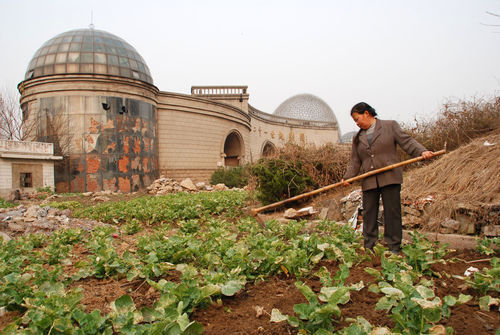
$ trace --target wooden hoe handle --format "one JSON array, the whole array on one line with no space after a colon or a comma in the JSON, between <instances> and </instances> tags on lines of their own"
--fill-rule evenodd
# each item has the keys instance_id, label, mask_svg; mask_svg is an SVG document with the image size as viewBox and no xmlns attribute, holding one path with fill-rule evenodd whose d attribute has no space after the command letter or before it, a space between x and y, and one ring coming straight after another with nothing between
<instances>
[{"instance_id":1,"label":"wooden hoe handle","mask_svg":"<svg viewBox=\"0 0 500 335\"><path fill-rule=\"evenodd\" d=\"M262 211L268 210L282 205L286 203L298 200L320 193L337 187L342 185L342 182L337 182L312 191L295 196L284 200L267 205L262 207L252 209L251 212L254 217L257 214ZM345 180L345 182L351 183L365 178L380 173L399 167L423 160L424 159L421 155L419 157L411 159L370 171L354 177ZM433 157L447 153L446 148L433 153Z\"/></svg>"}]
</instances>

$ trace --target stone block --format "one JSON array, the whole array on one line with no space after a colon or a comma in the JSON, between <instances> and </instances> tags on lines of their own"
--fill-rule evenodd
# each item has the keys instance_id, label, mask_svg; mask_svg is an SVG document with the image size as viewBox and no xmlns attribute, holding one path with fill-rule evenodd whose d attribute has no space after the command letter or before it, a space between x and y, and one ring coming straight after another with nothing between
<instances>
[{"instance_id":1,"label":"stone block","mask_svg":"<svg viewBox=\"0 0 500 335\"><path fill-rule=\"evenodd\" d=\"M291 208L288 208L284 213L284 218L289 219L294 219L294 218L298 217L298 213L295 209Z\"/></svg>"},{"instance_id":2,"label":"stone block","mask_svg":"<svg viewBox=\"0 0 500 335\"><path fill-rule=\"evenodd\" d=\"M196 191L197 189L196 185L194 184L190 178L187 178L183 180L182 181L180 184L182 187L191 191Z\"/></svg>"},{"instance_id":3,"label":"stone block","mask_svg":"<svg viewBox=\"0 0 500 335\"><path fill-rule=\"evenodd\" d=\"M319 219L324 220L327 218L329 210L329 208L325 207L323 208L322 208L319 215Z\"/></svg>"},{"instance_id":4,"label":"stone block","mask_svg":"<svg viewBox=\"0 0 500 335\"><path fill-rule=\"evenodd\" d=\"M448 218L441 222L441 227L449 229L453 230L451 231L453 232L457 232L459 231L461 226L460 222L457 221L450 218Z\"/></svg>"},{"instance_id":5,"label":"stone block","mask_svg":"<svg viewBox=\"0 0 500 335\"><path fill-rule=\"evenodd\" d=\"M412 215L417 217L421 216L421 212L418 210L412 207L408 206L404 206L403 209L403 213L406 214Z\"/></svg>"},{"instance_id":6,"label":"stone block","mask_svg":"<svg viewBox=\"0 0 500 335\"><path fill-rule=\"evenodd\" d=\"M483 226L482 229L482 234L489 237L496 237L500 236L500 225L490 225L486 226Z\"/></svg>"}]
</instances>

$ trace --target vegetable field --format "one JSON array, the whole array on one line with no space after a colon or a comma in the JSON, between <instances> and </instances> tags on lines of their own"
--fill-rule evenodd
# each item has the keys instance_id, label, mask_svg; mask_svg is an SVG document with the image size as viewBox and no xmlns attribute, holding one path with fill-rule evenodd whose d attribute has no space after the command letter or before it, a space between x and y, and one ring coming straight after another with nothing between
<instances>
[{"instance_id":1,"label":"vegetable field","mask_svg":"<svg viewBox=\"0 0 500 335\"><path fill-rule=\"evenodd\" d=\"M500 239L480 240L476 250L454 251L426 240L417 231L400 255L393 255L382 245L377 245L373 252L362 249L362 237L348 227L329 221L291 221L285 224L272 220L260 224L243 210L250 196L241 190L192 194L181 193L162 196L145 196L126 201L109 202L89 206L75 200L50 203L51 207L71 210L72 216L99 220L107 224L88 231L77 229L59 230L48 236L40 234L23 235L8 242L0 242L0 306L5 306L5 313L0 319L1 334L332 334L499 334L500 266L496 250ZM467 277L464 272L471 267L478 269Z\"/></svg>"}]
</instances>

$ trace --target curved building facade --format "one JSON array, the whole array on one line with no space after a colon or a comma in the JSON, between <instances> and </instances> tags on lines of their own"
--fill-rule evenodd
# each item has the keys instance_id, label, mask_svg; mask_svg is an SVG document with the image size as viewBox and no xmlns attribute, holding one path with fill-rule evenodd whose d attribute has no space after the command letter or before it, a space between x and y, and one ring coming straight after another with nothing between
<instances>
[{"instance_id":1,"label":"curved building facade","mask_svg":"<svg viewBox=\"0 0 500 335\"><path fill-rule=\"evenodd\" d=\"M249 96L246 86L212 86L192 87L191 94L164 92L155 87L147 64L137 51L123 39L109 33L90 28L67 31L49 40L36 51L28 66L24 80L18 86L24 118L24 130L31 140L54 143L54 154L65 157L55 165L55 183L57 192L78 192L106 190L128 192L144 188L161 175L177 179L189 177L197 181L206 181L217 167L240 165L254 161L287 142L320 145L330 142L337 142L339 137L338 125L334 113L320 98L309 95L299 95L287 100L272 114L263 113L248 104Z\"/></svg>"}]
</instances>

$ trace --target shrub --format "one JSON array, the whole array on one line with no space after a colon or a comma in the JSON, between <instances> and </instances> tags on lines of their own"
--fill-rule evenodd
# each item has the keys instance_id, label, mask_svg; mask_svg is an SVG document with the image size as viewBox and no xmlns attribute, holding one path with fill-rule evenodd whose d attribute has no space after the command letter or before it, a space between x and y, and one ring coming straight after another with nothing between
<instances>
[{"instance_id":1,"label":"shrub","mask_svg":"<svg viewBox=\"0 0 500 335\"><path fill-rule=\"evenodd\" d=\"M237 167L233 167L223 168L221 167L214 171L211 177L210 182L213 186L214 185L221 183L225 184L228 188L236 187L241 188L247 185L248 178L247 169L243 167L239 166Z\"/></svg>"},{"instance_id":2,"label":"shrub","mask_svg":"<svg viewBox=\"0 0 500 335\"><path fill-rule=\"evenodd\" d=\"M320 147L310 146L300 146L296 144L287 143L284 147L280 148L273 158L299 162L303 168L312 179L314 183L320 187L326 186L332 184L341 180L348 166L350 159L351 145L326 144Z\"/></svg>"},{"instance_id":3,"label":"shrub","mask_svg":"<svg viewBox=\"0 0 500 335\"><path fill-rule=\"evenodd\" d=\"M300 161L279 159L270 158L270 159L265 158L260 160L252 169L252 173L257 177L257 197L263 204L271 203L298 195L316 186L314 182L303 166Z\"/></svg>"}]
</instances>

